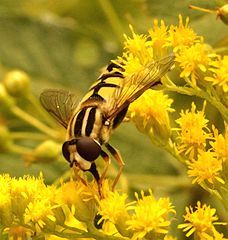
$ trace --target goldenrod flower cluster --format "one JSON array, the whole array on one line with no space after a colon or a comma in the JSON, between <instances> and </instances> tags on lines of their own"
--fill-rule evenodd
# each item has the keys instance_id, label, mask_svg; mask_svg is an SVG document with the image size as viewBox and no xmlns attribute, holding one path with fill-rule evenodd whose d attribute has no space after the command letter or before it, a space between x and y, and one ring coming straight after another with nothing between
<instances>
[{"instance_id":1,"label":"goldenrod flower cluster","mask_svg":"<svg viewBox=\"0 0 228 240\"><path fill-rule=\"evenodd\" d=\"M129 239L151 239L152 236L162 240L168 232L168 228L175 213L174 207L168 198L160 198L157 201L150 190L148 196L143 191L140 196L136 193L136 201L128 202L128 195L110 191L108 185L108 181L104 183L103 193L104 197L100 198L97 186L94 181L85 185L80 181L72 181L62 183L60 187L48 186L44 184L42 174L38 178L27 176L18 179L12 178L8 175L0 175L0 216L1 236L7 236L11 239L19 239L24 240L34 236L44 237L59 236L65 238L82 236L80 237L91 238L107 237L106 239ZM98 216L97 225L101 226L100 232L95 227L96 216ZM117 238L111 237L114 232Z\"/></svg>"}]
</instances>

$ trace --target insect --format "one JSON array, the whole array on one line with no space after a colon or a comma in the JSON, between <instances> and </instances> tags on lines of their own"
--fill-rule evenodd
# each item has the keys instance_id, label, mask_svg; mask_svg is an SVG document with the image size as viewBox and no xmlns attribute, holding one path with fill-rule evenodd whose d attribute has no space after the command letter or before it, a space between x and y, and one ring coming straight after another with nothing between
<instances>
[{"instance_id":1,"label":"insect","mask_svg":"<svg viewBox=\"0 0 228 240\"><path fill-rule=\"evenodd\" d=\"M109 140L110 136L123 120L127 112L129 105L134 101L148 89L160 83L161 77L168 72L174 63L174 56L170 55L158 60L147 64L145 68L136 72L129 76L124 77L122 68L115 63L111 63L90 88L88 92L78 104L74 95L67 91L62 90L48 89L41 93L40 98L41 103L46 110L61 124L67 129L66 141L62 144L62 152L64 157L70 164L70 166L75 168L76 173L81 170L91 172L97 182L100 189L103 180L110 164L110 158L105 149L110 153L117 162L119 166L119 171L113 183L113 190L123 170L124 163L118 150L109 144ZM101 175L97 171L96 160L100 155L104 160L105 166Z\"/></svg>"}]
</instances>

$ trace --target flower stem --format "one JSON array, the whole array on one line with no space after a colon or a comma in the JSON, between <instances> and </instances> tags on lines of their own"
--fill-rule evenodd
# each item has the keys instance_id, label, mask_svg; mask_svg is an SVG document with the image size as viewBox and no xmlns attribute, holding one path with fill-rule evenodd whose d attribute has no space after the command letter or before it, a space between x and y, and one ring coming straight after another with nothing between
<instances>
[{"instance_id":1,"label":"flower stem","mask_svg":"<svg viewBox=\"0 0 228 240\"><path fill-rule=\"evenodd\" d=\"M181 87L174 85L176 86L166 86L165 85L164 90L171 91L186 95L192 96L196 96L204 99L211 103L220 113L226 122L228 122L228 113L227 108L219 101L215 99L217 98L210 95L210 94L198 88L194 89L189 87Z\"/></svg>"},{"instance_id":2,"label":"flower stem","mask_svg":"<svg viewBox=\"0 0 228 240\"><path fill-rule=\"evenodd\" d=\"M114 9L112 5L109 0L98 0L99 3L108 20L114 31L116 36L117 36L120 43L122 44L123 40L123 36L122 33L124 32L122 26L121 22Z\"/></svg>"},{"instance_id":3,"label":"flower stem","mask_svg":"<svg viewBox=\"0 0 228 240\"><path fill-rule=\"evenodd\" d=\"M10 149L13 153L22 154L30 153L31 151L31 149L21 146L15 144L11 144L10 147Z\"/></svg>"},{"instance_id":4,"label":"flower stem","mask_svg":"<svg viewBox=\"0 0 228 240\"><path fill-rule=\"evenodd\" d=\"M28 139L39 140L43 140L47 139L47 136L43 134L36 133L30 132L11 132L11 137L14 139Z\"/></svg>"},{"instance_id":5,"label":"flower stem","mask_svg":"<svg viewBox=\"0 0 228 240\"><path fill-rule=\"evenodd\" d=\"M51 137L55 139L58 138L59 138L59 134L54 130L47 126L41 122L36 118L27 113L18 107L16 106L12 106L10 110L12 111L12 113L26 122L40 130L42 132Z\"/></svg>"},{"instance_id":6,"label":"flower stem","mask_svg":"<svg viewBox=\"0 0 228 240\"><path fill-rule=\"evenodd\" d=\"M170 176L168 175L160 176L141 174L126 174L126 176L131 184L131 187L134 187L142 189L142 188L147 189L149 185L151 188L151 184L153 184L152 188L153 187L160 186L160 187L173 188L179 188L181 187L187 189L185 188L190 188L193 186L190 180L186 175L186 177L182 176Z\"/></svg>"},{"instance_id":7,"label":"flower stem","mask_svg":"<svg viewBox=\"0 0 228 240\"><path fill-rule=\"evenodd\" d=\"M49 125L52 126L54 123L55 125L55 122L46 111L42 108L40 104L35 97L31 94L27 94L26 97L27 99L36 109Z\"/></svg>"}]
</instances>

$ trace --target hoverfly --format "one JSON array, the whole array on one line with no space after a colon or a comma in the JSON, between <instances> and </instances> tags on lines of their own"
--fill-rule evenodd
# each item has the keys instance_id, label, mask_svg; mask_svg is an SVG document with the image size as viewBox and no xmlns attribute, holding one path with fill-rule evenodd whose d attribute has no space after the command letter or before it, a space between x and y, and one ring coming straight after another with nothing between
<instances>
[{"instance_id":1,"label":"hoverfly","mask_svg":"<svg viewBox=\"0 0 228 240\"><path fill-rule=\"evenodd\" d=\"M104 146L118 163L119 167L118 173L113 183L113 189L116 184L121 174L124 163L117 149L109 144L109 139L114 129L116 129L123 120L127 112L129 105L134 101L148 89L156 85L161 83L160 78L168 72L174 63L174 55L169 55L159 60L148 63L146 67L138 71L127 77L124 77L122 68L115 63L111 63L92 86L82 100L77 104L74 95L68 91L60 90L48 89L41 93L40 100L44 108L61 124L67 129L66 141L62 144L62 153L65 159L67 160L77 173L79 170L91 172L97 182L100 189L103 180L107 171L110 160L109 155L104 151ZM98 173L95 161L100 155L106 163L102 175Z\"/></svg>"}]
</instances>

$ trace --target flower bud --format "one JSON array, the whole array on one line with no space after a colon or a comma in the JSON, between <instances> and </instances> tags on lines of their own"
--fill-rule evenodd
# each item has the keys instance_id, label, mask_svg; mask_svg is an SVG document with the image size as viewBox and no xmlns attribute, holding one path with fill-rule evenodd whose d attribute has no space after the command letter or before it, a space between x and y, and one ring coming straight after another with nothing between
<instances>
[{"instance_id":1,"label":"flower bud","mask_svg":"<svg viewBox=\"0 0 228 240\"><path fill-rule=\"evenodd\" d=\"M13 220L14 217L12 212L11 203L9 202L4 202L6 203L1 203L0 206L0 225L8 227L9 226L12 224Z\"/></svg>"},{"instance_id":2,"label":"flower bud","mask_svg":"<svg viewBox=\"0 0 228 240\"><path fill-rule=\"evenodd\" d=\"M26 95L30 88L30 78L25 72L18 70L14 70L7 73L3 80L3 83L6 89L11 96L16 97L20 97Z\"/></svg>"},{"instance_id":3,"label":"flower bud","mask_svg":"<svg viewBox=\"0 0 228 240\"><path fill-rule=\"evenodd\" d=\"M12 226L9 229L9 231L8 235L9 239L16 239L25 240L30 239L33 233L32 232L30 229L20 226Z\"/></svg>"},{"instance_id":4,"label":"flower bud","mask_svg":"<svg viewBox=\"0 0 228 240\"><path fill-rule=\"evenodd\" d=\"M82 222L90 222L94 220L96 213L96 201L91 190L89 186L85 186L81 181L75 182L71 181L62 185L60 193L60 202L63 203L67 204L70 209L71 209L72 213L76 219Z\"/></svg>"},{"instance_id":5,"label":"flower bud","mask_svg":"<svg viewBox=\"0 0 228 240\"><path fill-rule=\"evenodd\" d=\"M228 4L227 4L223 6L217 10L217 17L218 17L226 24L228 24Z\"/></svg>"},{"instance_id":6,"label":"flower bud","mask_svg":"<svg viewBox=\"0 0 228 240\"><path fill-rule=\"evenodd\" d=\"M12 97L8 94L4 85L2 84L0 84L0 105L1 109L3 107L11 107L14 103L14 101Z\"/></svg>"},{"instance_id":7,"label":"flower bud","mask_svg":"<svg viewBox=\"0 0 228 240\"><path fill-rule=\"evenodd\" d=\"M61 149L60 145L55 142L51 140L46 140L36 147L33 152L25 155L24 158L27 163L34 163L41 162L46 163L51 162L57 160L58 157L61 151Z\"/></svg>"},{"instance_id":8,"label":"flower bud","mask_svg":"<svg viewBox=\"0 0 228 240\"><path fill-rule=\"evenodd\" d=\"M169 119L169 113L174 110L170 107L173 101L174 100L167 98L169 97L160 91L148 90L134 102L130 106L128 112L128 117L134 122L136 126L140 131L149 135L151 139L155 139L156 143L162 145L167 144L171 131Z\"/></svg>"},{"instance_id":9,"label":"flower bud","mask_svg":"<svg viewBox=\"0 0 228 240\"><path fill-rule=\"evenodd\" d=\"M11 144L12 144L12 140L10 134L10 133L7 127L3 125L0 125L0 152L3 152L8 150L9 149Z\"/></svg>"},{"instance_id":10,"label":"flower bud","mask_svg":"<svg viewBox=\"0 0 228 240\"><path fill-rule=\"evenodd\" d=\"M57 225L61 225L59 226L63 225L66 220L66 216L62 208L60 207L55 207L57 208L53 208L52 211L56 219L56 221L55 221Z\"/></svg>"}]
</instances>

